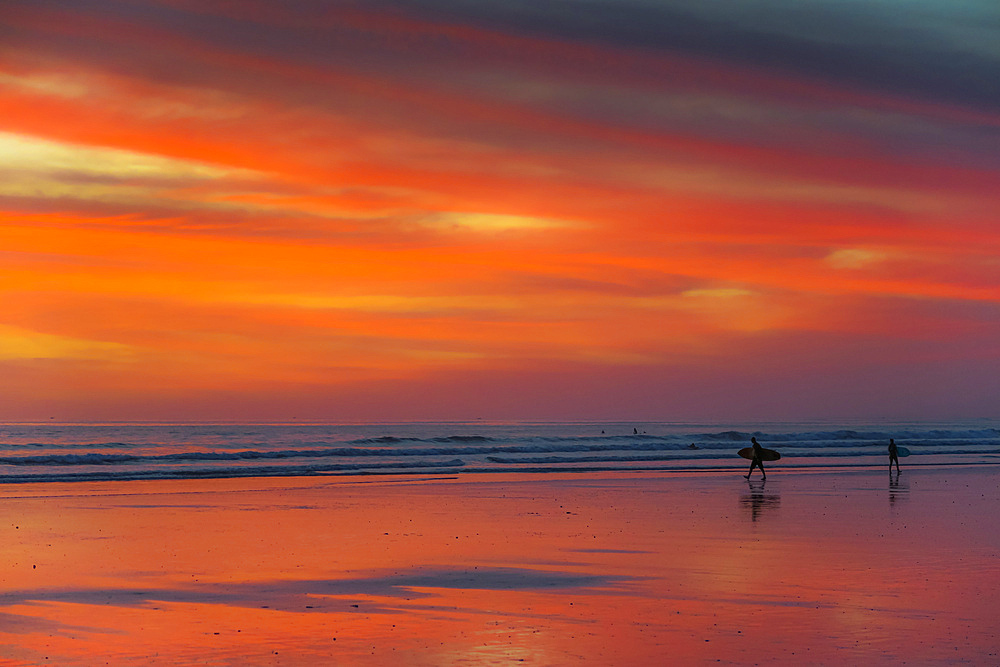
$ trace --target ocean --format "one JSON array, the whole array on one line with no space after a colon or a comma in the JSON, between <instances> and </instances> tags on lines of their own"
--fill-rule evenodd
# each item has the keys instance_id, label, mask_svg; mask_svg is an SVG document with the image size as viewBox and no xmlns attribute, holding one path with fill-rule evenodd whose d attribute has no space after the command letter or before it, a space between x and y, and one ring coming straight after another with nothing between
<instances>
[{"instance_id":1,"label":"ocean","mask_svg":"<svg viewBox=\"0 0 1000 667\"><path fill-rule=\"evenodd\" d=\"M981 420L967 423L895 423L842 425L829 423L770 423L749 425L676 423L538 422L444 422L347 424L305 423L23 423L0 425L0 483L376 474L409 475L461 475L487 472L540 474L606 471L719 471L743 469L749 464L735 454L755 436L764 447L779 450L782 460L767 464L768 470L886 466L888 438L911 451L902 466L1000 464L1000 422Z\"/></svg>"}]
</instances>

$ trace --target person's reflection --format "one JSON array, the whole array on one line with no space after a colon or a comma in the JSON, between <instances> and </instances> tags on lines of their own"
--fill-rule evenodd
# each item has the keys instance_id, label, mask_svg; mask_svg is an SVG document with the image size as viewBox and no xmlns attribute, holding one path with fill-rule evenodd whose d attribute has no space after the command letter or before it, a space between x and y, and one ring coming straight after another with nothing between
<instances>
[{"instance_id":1,"label":"person's reflection","mask_svg":"<svg viewBox=\"0 0 1000 667\"><path fill-rule=\"evenodd\" d=\"M905 482L901 483L900 475L898 472L894 474L890 471L889 484L889 494L890 506L894 505L897 499L905 497L908 492L908 486Z\"/></svg>"},{"instance_id":2,"label":"person's reflection","mask_svg":"<svg viewBox=\"0 0 1000 667\"><path fill-rule=\"evenodd\" d=\"M754 523L767 510L777 508L780 504L780 495L776 493L766 493L765 488L766 482L762 480L760 481L749 481L748 484L749 493L743 494L740 499L741 505L749 511L751 519Z\"/></svg>"}]
</instances>

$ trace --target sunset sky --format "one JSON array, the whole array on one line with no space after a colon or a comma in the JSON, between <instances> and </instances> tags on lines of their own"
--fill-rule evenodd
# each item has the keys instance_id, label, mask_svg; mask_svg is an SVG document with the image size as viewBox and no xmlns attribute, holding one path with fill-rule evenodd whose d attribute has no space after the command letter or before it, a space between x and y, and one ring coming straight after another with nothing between
<instances>
[{"instance_id":1,"label":"sunset sky","mask_svg":"<svg viewBox=\"0 0 1000 667\"><path fill-rule=\"evenodd\" d=\"M992 0L762 0L754 2L655 0L435 0L348 2L245 0L4 0L0 19L0 419L617 419L682 420L995 418L1000 397L1000 6Z\"/></svg>"}]
</instances>

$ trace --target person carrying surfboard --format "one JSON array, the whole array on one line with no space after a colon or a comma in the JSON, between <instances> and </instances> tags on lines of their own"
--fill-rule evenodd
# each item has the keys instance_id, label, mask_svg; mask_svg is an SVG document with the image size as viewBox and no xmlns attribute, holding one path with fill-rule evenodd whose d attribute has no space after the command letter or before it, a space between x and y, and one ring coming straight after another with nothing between
<instances>
[{"instance_id":1,"label":"person carrying surfboard","mask_svg":"<svg viewBox=\"0 0 1000 667\"><path fill-rule=\"evenodd\" d=\"M894 461L896 465L897 475L900 472L899 467L898 454L898 450L896 444L894 443L894 439L890 438L890 442L888 446L889 464L889 470L891 474L892 466Z\"/></svg>"},{"instance_id":2,"label":"person carrying surfboard","mask_svg":"<svg viewBox=\"0 0 1000 667\"><path fill-rule=\"evenodd\" d=\"M749 480L750 477L755 466L759 468L762 474L762 479L766 480L766 475L762 463L762 446L756 441L755 437L751 437L752 445L752 457L749 471L745 478Z\"/></svg>"}]
</instances>

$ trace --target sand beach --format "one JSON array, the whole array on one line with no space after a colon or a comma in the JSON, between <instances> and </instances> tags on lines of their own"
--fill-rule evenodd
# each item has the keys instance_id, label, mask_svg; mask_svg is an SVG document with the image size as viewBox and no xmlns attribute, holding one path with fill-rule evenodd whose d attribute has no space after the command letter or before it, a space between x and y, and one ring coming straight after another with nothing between
<instances>
[{"instance_id":1,"label":"sand beach","mask_svg":"<svg viewBox=\"0 0 1000 667\"><path fill-rule=\"evenodd\" d=\"M879 470L770 471L766 484L735 473L676 472L408 477L387 476L26 484L3 487L0 665L189 664L233 665L686 664L996 664L1000 658L1000 513L1000 470L992 466L931 466L904 470L898 477Z\"/></svg>"}]
</instances>

